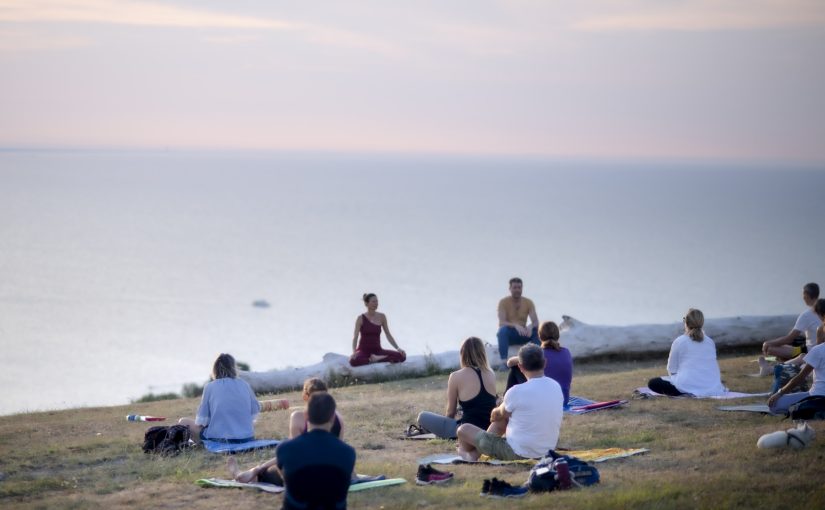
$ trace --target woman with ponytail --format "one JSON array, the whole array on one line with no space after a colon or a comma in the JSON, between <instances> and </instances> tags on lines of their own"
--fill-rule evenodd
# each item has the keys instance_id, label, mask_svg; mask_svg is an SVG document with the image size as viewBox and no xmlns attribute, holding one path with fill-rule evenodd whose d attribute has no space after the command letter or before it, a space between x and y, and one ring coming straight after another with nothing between
<instances>
[{"instance_id":1,"label":"woman with ponytail","mask_svg":"<svg viewBox=\"0 0 825 510\"><path fill-rule=\"evenodd\" d=\"M686 395L700 397L714 396L723 394L726 390L721 381L720 371L716 357L715 344L711 338L705 335L703 330L704 320L703 313L697 309L690 309L683 319L684 323L685 333L674 340L672 344L667 365L668 377L659 377L651 379L648 383L648 387L657 393L672 396Z\"/></svg>"}]
</instances>

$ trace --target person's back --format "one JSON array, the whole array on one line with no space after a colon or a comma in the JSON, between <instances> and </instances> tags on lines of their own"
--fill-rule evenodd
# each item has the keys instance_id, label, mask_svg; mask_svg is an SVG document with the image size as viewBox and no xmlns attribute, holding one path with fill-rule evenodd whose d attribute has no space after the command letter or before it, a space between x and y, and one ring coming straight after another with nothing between
<instances>
[{"instance_id":1,"label":"person's back","mask_svg":"<svg viewBox=\"0 0 825 510\"><path fill-rule=\"evenodd\" d=\"M278 462L282 469L286 491L283 509L304 509L308 508L339 509L346 508L346 497L355 463L355 450L325 430L314 429L279 445L276 451Z\"/></svg>"},{"instance_id":2,"label":"person's back","mask_svg":"<svg viewBox=\"0 0 825 510\"><path fill-rule=\"evenodd\" d=\"M506 430L506 440L516 454L526 458L538 458L546 454L548 450L556 447L563 416L563 396L560 385L554 380L545 376L529 379L524 383L514 386L505 394L504 401L505 409L511 414Z\"/></svg>"},{"instance_id":3,"label":"person's back","mask_svg":"<svg viewBox=\"0 0 825 510\"><path fill-rule=\"evenodd\" d=\"M546 361L544 372L546 377L553 379L560 385L563 395L563 404L567 405L569 400L571 383L572 383L573 367L572 356L570 352L567 348L562 347L557 350L552 348L544 348L543 350Z\"/></svg>"},{"instance_id":4,"label":"person's back","mask_svg":"<svg viewBox=\"0 0 825 510\"><path fill-rule=\"evenodd\" d=\"M725 389L721 382L721 377L716 355L716 349L715 344L711 338L705 335L702 341L695 341L687 335L682 335L673 342L668 370L674 369L675 373L671 378L672 384L683 393L688 393L698 396L713 396L723 394Z\"/></svg>"},{"instance_id":5,"label":"person's back","mask_svg":"<svg viewBox=\"0 0 825 510\"><path fill-rule=\"evenodd\" d=\"M283 505L283 509L345 509L350 480L354 470L356 455L354 449L330 433L335 418L335 401L328 393L320 392L310 396L307 406L307 415L309 423L309 431L281 444L276 449L277 465L282 474L286 490Z\"/></svg>"},{"instance_id":6,"label":"person's back","mask_svg":"<svg viewBox=\"0 0 825 510\"><path fill-rule=\"evenodd\" d=\"M201 405L197 414L197 423L205 426L203 433L204 439L216 439L239 440L254 438L254 419L257 415L259 410L259 404L248 383L242 379L234 378L222 378L209 382L205 387Z\"/></svg>"}]
</instances>

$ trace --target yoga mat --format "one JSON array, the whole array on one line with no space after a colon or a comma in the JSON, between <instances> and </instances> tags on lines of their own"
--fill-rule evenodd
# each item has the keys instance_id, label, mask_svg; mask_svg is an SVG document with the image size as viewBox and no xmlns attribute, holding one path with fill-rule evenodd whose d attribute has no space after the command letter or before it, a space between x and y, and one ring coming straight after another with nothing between
<instances>
[{"instance_id":1,"label":"yoga mat","mask_svg":"<svg viewBox=\"0 0 825 510\"><path fill-rule=\"evenodd\" d=\"M402 478L394 478L392 479L388 479L351 484L349 488L349 492L357 492L376 488L389 486L402 484L407 482Z\"/></svg>"},{"instance_id":2,"label":"yoga mat","mask_svg":"<svg viewBox=\"0 0 825 510\"><path fill-rule=\"evenodd\" d=\"M440 439L433 433L427 433L425 434L421 434L413 436L402 435L399 439L408 440L427 440Z\"/></svg>"},{"instance_id":3,"label":"yoga mat","mask_svg":"<svg viewBox=\"0 0 825 510\"><path fill-rule=\"evenodd\" d=\"M747 398L754 397L763 397L771 395L767 392L763 393L745 393L730 391L728 391L720 395L704 397L698 397L688 394L677 397L669 397L672 398L684 398L707 399L715 399L719 400L726 399ZM657 393L646 387L640 387L633 391L636 393L652 397L666 396Z\"/></svg>"},{"instance_id":4,"label":"yoga mat","mask_svg":"<svg viewBox=\"0 0 825 510\"><path fill-rule=\"evenodd\" d=\"M195 482L198 485L204 488L212 487L215 488L246 488L255 489L276 494L283 492L285 488L281 486L261 482L243 483L232 480L213 478L208 478L206 479L200 479Z\"/></svg>"},{"instance_id":5,"label":"yoga mat","mask_svg":"<svg viewBox=\"0 0 825 510\"><path fill-rule=\"evenodd\" d=\"M579 415L605 409L617 407L628 403L628 400L611 400L613 401L597 402L592 402L588 404L580 405L574 407L572 406L567 406L564 411L569 414Z\"/></svg>"},{"instance_id":6,"label":"yoga mat","mask_svg":"<svg viewBox=\"0 0 825 510\"><path fill-rule=\"evenodd\" d=\"M629 449L625 448L597 448L599 449L577 450L557 450L558 453L577 457L588 462L598 463L608 460L627 457L648 452L650 449L642 448ZM534 465L538 459L525 459L510 461L504 461L483 456L477 461L473 462L464 460L460 456L453 454L435 454L423 458L418 461L419 465L428 464L476 464L499 465L510 465L517 464Z\"/></svg>"},{"instance_id":7,"label":"yoga mat","mask_svg":"<svg viewBox=\"0 0 825 510\"><path fill-rule=\"evenodd\" d=\"M351 484L356 484L375 481L383 480L387 479L385 475L380 475L372 476L368 475L356 474L356 477L351 480Z\"/></svg>"},{"instance_id":8,"label":"yoga mat","mask_svg":"<svg viewBox=\"0 0 825 510\"><path fill-rule=\"evenodd\" d=\"M281 441L272 439L259 439L241 443L231 443L209 440L203 440L203 444L206 450L213 453L237 453L260 449L276 447Z\"/></svg>"},{"instance_id":9,"label":"yoga mat","mask_svg":"<svg viewBox=\"0 0 825 510\"><path fill-rule=\"evenodd\" d=\"M782 414L776 414L771 412L767 404L755 404L753 405L727 406L718 407L719 410L724 411L754 412L755 413L768 414L774 416L782 416Z\"/></svg>"}]
</instances>

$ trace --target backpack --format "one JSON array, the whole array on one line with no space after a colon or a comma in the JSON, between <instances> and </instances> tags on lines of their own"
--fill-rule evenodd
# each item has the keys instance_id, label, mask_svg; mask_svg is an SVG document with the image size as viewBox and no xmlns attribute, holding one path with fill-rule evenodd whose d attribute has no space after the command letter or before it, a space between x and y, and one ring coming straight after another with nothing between
<instances>
[{"instance_id":1,"label":"backpack","mask_svg":"<svg viewBox=\"0 0 825 510\"><path fill-rule=\"evenodd\" d=\"M598 470L592 465L575 457L566 455L561 455L550 449L547 455L532 468L528 478L527 485L532 492L549 492L557 489L559 485L556 467L558 461L563 460L567 462L568 468L573 486L581 487L590 485L600 482L600 476Z\"/></svg>"},{"instance_id":2,"label":"backpack","mask_svg":"<svg viewBox=\"0 0 825 510\"><path fill-rule=\"evenodd\" d=\"M171 426L154 426L149 428L144 435L143 449L144 453L158 453L163 456L174 456L180 453L184 449L189 447L190 436L190 432L188 427L184 425L175 425Z\"/></svg>"},{"instance_id":3,"label":"backpack","mask_svg":"<svg viewBox=\"0 0 825 510\"><path fill-rule=\"evenodd\" d=\"M825 396L810 396L790 406L788 410L789 416L792 420L802 420L825 419Z\"/></svg>"}]
</instances>

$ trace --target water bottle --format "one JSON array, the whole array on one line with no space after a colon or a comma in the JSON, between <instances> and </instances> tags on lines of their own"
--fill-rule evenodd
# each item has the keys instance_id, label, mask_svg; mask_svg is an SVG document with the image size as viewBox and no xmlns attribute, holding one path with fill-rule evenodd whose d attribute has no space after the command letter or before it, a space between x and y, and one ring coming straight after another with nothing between
<instances>
[{"instance_id":1,"label":"water bottle","mask_svg":"<svg viewBox=\"0 0 825 510\"><path fill-rule=\"evenodd\" d=\"M557 473L556 478L559 484L559 490L565 490L570 489L572 485L569 467L565 459L559 459L555 461L554 466Z\"/></svg>"},{"instance_id":2,"label":"water bottle","mask_svg":"<svg viewBox=\"0 0 825 510\"><path fill-rule=\"evenodd\" d=\"M141 421L141 416L139 415L127 415L126 419L131 422L140 421Z\"/></svg>"}]
</instances>

